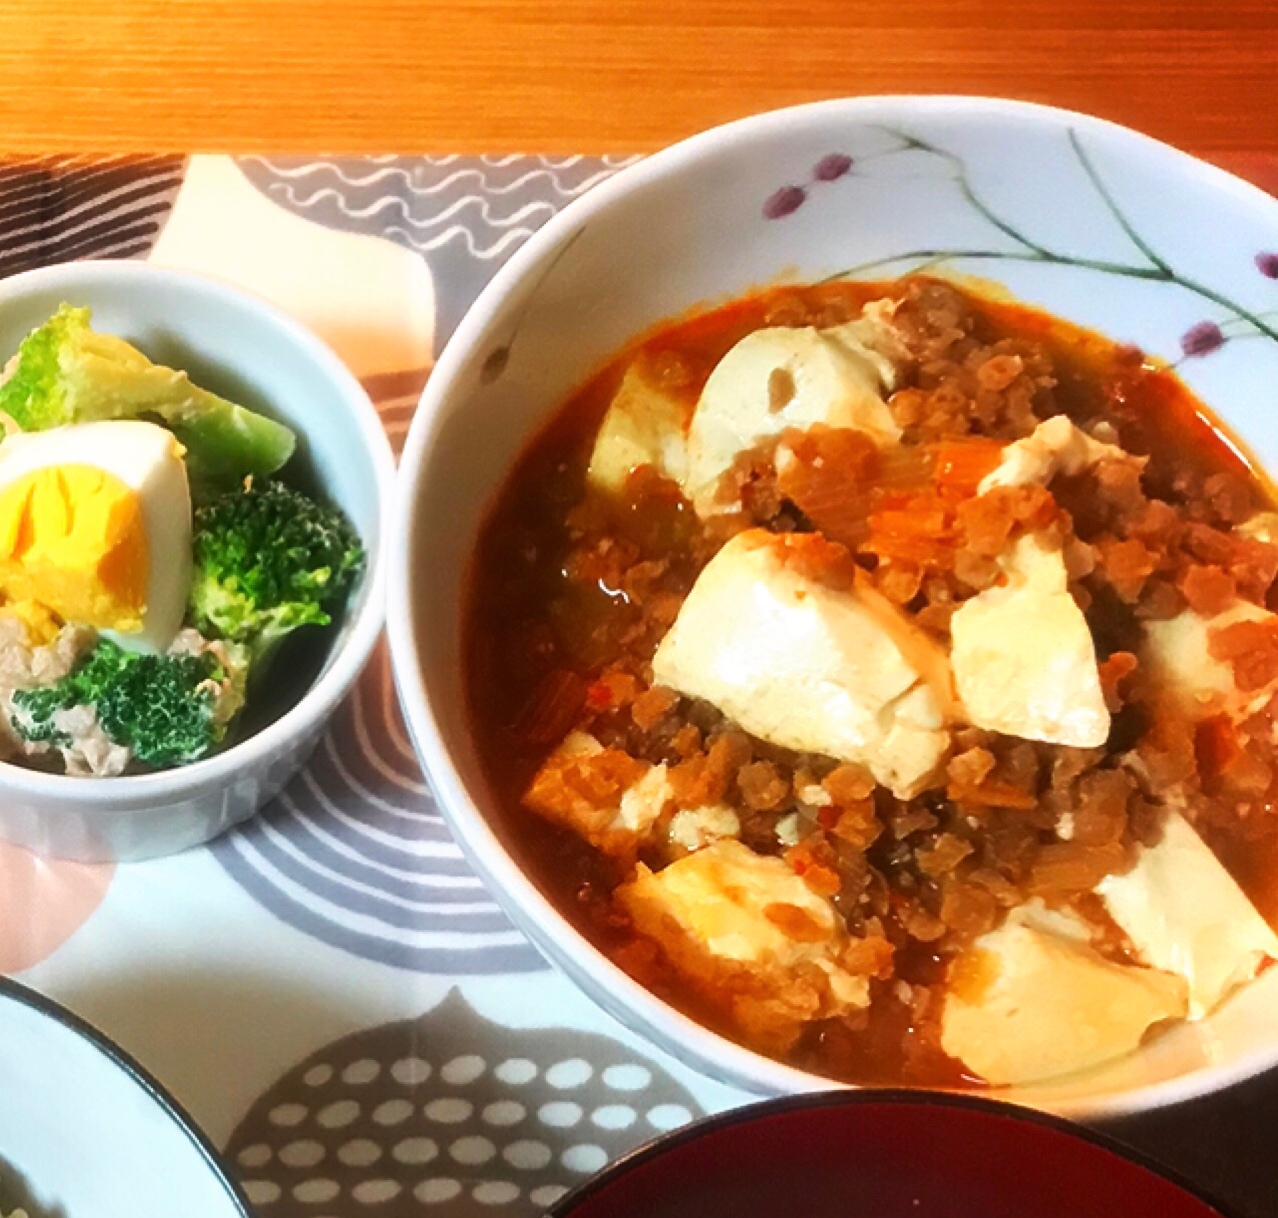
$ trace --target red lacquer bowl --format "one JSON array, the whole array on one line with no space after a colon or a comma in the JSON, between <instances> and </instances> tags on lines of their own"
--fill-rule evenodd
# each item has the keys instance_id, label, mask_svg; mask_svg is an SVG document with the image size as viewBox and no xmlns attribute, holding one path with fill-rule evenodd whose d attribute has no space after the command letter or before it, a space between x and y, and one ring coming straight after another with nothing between
<instances>
[{"instance_id":1,"label":"red lacquer bowl","mask_svg":"<svg viewBox=\"0 0 1278 1218\"><path fill-rule=\"evenodd\" d=\"M1229 1212L1117 1143L1059 1119L991 1101L914 1092L839 1092L765 1102L701 1121L638 1150L562 1200L546 1218L1152 1218L1228 1218Z\"/></svg>"}]
</instances>

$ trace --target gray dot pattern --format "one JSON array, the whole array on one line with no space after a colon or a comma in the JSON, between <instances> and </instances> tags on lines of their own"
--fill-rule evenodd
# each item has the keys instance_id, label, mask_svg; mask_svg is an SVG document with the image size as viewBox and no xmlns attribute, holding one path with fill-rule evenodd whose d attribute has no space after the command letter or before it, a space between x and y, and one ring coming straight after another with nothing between
<instances>
[{"instance_id":1,"label":"gray dot pattern","mask_svg":"<svg viewBox=\"0 0 1278 1218\"><path fill-rule=\"evenodd\" d=\"M260 1218L355 1218L364 1213L382 1218L491 1214L517 1218L538 1214L624 1152L702 1113L693 1096L662 1068L607 1036L567 1029L509 1029L486 1020L454 989L440 1005L422 1017L366 1030L332 1043L298 1064L258 1099L230 1139L225 1154Z\"/></svg>"}]
</instances>

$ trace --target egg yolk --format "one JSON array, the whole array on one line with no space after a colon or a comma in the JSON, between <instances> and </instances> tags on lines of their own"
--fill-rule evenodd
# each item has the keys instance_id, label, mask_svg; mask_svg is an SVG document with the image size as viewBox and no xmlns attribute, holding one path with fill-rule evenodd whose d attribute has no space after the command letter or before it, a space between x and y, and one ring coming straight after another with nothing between
<instances>
[{"instance_id":1,"label":"egg yolk","mask_svg":"<svg viewBox=\"0 0 1278 1218\"><path fill-rule=\"evenodd\" d=\"M140 631L147 598L149 563L146 529L137 495L122 480L96 467L72 464L42 468L15 480L0 492L0 592L14 602L32 601L46 607L65 621L124 632Z\"/></svg>"}]
</instances>

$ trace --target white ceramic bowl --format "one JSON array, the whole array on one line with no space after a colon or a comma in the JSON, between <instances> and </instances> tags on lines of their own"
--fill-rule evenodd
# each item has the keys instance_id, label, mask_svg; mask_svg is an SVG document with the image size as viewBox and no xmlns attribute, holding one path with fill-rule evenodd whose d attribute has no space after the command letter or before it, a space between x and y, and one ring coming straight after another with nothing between
<instances>
[{"instance_id":1,"label":"white ceramic bowl","mask_svg":"<svg viewBox=\"0 0 1278 1218\"><path fill-rule=\"evenodd\" d=\"M467 725L459 663L459 605L479 521L516 455L557 404L627 340L663 318L773 282L817 280L853 268L884 278L953 251L952 269L998 280L1022 299L1172 360L1193 349L1180 372L1271 470L1278 470L1278 430L1272 422L1278 351L1278 203L1257 189L1153 140L1093 118L1025 104L982 99L898 97L835 101L760 116L700 135L619 173L553 218L501 270L460 326L431 377L402 457L389 582L389 624L395 667L413 738L458 839L496 896L531 939L607 1010L694 1067L762 1093L799 1091L829 1084L730 1043L672 1010L613 966L556 912L533 878L521 872L488 816L488 799ZM1120 1062L1055 1084L1007 1090L1005 1098L1084 1117L1143 1109L1222 1086L1278 1062L1278 972L1274 969L1201 1024L1184 1026Z\"/></svg>"},{"instance_id":2,"label":"white ceramic bowl","mask_svg":"<svg viewBox=\"0 0 1278 1218\"><path fill-rule=\"evenodd\" d=\"M137 262L73 262L0 280L0 360L15 350L23 337L64 302L92 307L95 327L128 338L155 360L188 371L197 383L277 418L298 431L300 459L328 497L346 513L368 549L368 562L318 676L295 704L268 725L219 754L188 766L146 775L97 778L55 776L0 762L0 836L45 854L83 860L134 859L171 854L207 840L249 816L280 789L305 761L329 717L367 662L382 626L384 549L394 467L390 446L373 405L353 375L318 338L267 303L222 283Z\"/></svg>"},{"instance_id":3,"label":"white ceramic bowl","mask_svg":"<svg viewBox=\"0 0 1278 1218\"><path fill-rule=\"evenodd\" d=\"M252 1218L248 1205L207 1140L170 1096L140 1066L98 1032L60 1006L9 979L0 979L0 1200L0 1212L17 1199L31 1204L31 1218L53 1215L80 1218Z\"/></svg>"}]
</instances>

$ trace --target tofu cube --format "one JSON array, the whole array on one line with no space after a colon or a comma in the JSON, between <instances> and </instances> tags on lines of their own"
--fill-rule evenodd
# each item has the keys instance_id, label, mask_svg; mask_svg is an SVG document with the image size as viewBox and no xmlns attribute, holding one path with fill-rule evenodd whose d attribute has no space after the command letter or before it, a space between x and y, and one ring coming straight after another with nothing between
<instances>
[{"instance_id":1,"label":"tofu cube","mask_svg":"<svg viewBox=\"0 0 1278 1218\"><path fill-rule=\"evenodd\" d=\"M1020 537L1004 564L1009 576L1007 585L988 589L962 604L951 619L951 660L958 697L972 725L1026 739L1083 748L1103 746L1109 735L1110 718L1101 687L1094 643L1084 615L1068 591L1067 568L1061 550L1046 547L1036 536Z\"/></svg>"},{"instance_id":2,"label":"tofu cube","mask_svg":"<svg viewBox=\"0 0 1278 1218\"><path fill-rule=\"evenodd\" d=\"M650 766L617 749L605 749L590 733L572 732L542 765L524 795L524 805L548 820L573 831L603 853L624 858L632 857L673 799L665 765Z\"/></svg>"},{"instance_id":3,"label":"tofu cube","mask_svg":"<svg viewBox=\"0 0 1278 1218\"><path fill-rule=\"evenodd\" d=\"M790 549L814 539L749 530L731 539L702 571L653 659L655 681L712 704L748 733L781 747L862 763L901 799L915 795L933 780L950 744L945 724L950 695L948 666L940 650L871 588L836 591L795 570Z\"/></svg>"},{"instance_id":4,"label":"tofu cube","mask_svg":"<svg viewBox=\"0 0 1278 1218\"><path fill-rule=\"evenodd\" d=\"M667 478L682 483L686 472L686 435L690 405L655 381L649 364L640 358L628 368L599 428L587 473L588 482L601 489L614 492L620 490L631 473L641 465L650 465Z\"/></svg>"},{"instance_id":5,"label":"tofu cube","mask_svg":"<svg viewBox=\"0 0 1278 1218\"><path fill-rule=\"evenodd\" d=\"M1141 848L1136 865L1127 873L1107 877L1096 889L1113 921L1123 930L1145 964L1184 977L1188 984L1189 1017L1196 1019L1208 1014L1238 987L1253 979L1266 962L1278 959L1278 938L1190 823L1178 813L1171 812L1166 822L1162 840L1154 847Z\"/></svg>"},{"instance_id":6,"label":"tofu cube","mask_svg":"<svg viewBox=\"0 0 1278 1218\"><path fill-rule=\"evenodd\" d=\"M1078 1072L1135 1050L1154 1024L1183 1017L1189 1009L1185 979L1165 972L1107 961L1089 945L1087 927L1032 905L1013 911L1003 926L981 937L951 968L949 989L942 1012L941 1042L944 1051L989 1083L1001 1086L1034 1083Z\"/></svg>"},{"instance_id":7,"label":"tofu cube","mask_svg":"<svg viewBox=\"0 0 1278 1218\"><path fill-rule=\"evenodd\" d=\"M1077 427L1067 416L1059 415L1040 423L1031 435L1005 446L999 464L979 483L978 492L983 494L999 486L1046 485L1057 475L1076 476L1107 460L1137 463L1143 468L1146 459L1136 457L1117 446L1098 441Z\"/></svg>"},{"instance_id":8,"label":"tofu cube","mask_svg":"<svg viewBox=\"0 0 1278 1218\"><path fill-rule=\"evenodd\" d=\"M693 415L688 437L688 461L685 491L701 511L712 511L715 486L740 453L790 428L806 429L816 424L864 431L881 444L895 444L902 434L884 398L884 387L891 383L892 365L880 350L887 345L888 326L868 320L830 329L774 327L756 331L743 338L722 358L707 380ZM879 352L869 345L879 341Z\"/></svg>"},{"instance_id":9,"label":"tofu cube","mask_svg":"<svg viewBox=\"0 0 1278 1218\"><path fill-rule=\"evenodd\" d=\"M781 858L758 855L736 840L722 840L653 872L640 864L634 879L617 890L617 900L639 933L659 944L673 968L701 995L726 1013L740 1030L780 1048L791 1041L805 1021L837 1017L869 1005L868 978L848 970L840 959L852 941L829 901L813 893Z\"/></svg>"},{"instance_id":10,"label":"tofu cube","mask_svg":"<svg viewBox=\"0 0 1278 1218\"><path fill-rule=\"evenodd\" d=\"M1220 713L1239 719L1265 704L1275 691L1272 686L1245 695L1238 690L1232 666L1211 656L1209 645L1210 631L1244 621L1273 622L1275 615L1251 602L1239 600L1228 609L1210 619L1188 608L1169 620L1146 622L1143 662L1158 676L1186 713L1197 719Z\"/></svg>"}]
</instances>

